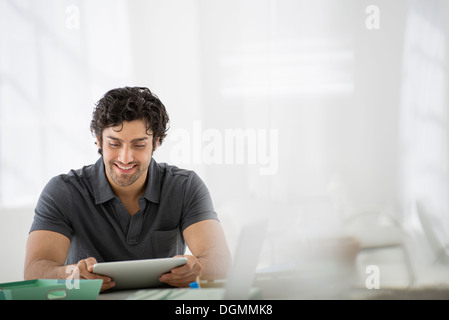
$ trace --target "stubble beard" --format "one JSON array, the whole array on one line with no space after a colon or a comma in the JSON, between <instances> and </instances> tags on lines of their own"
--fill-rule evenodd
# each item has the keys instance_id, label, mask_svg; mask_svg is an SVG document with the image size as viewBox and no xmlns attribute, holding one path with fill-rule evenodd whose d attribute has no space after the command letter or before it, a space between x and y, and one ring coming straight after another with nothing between
<instances>
[{"instance_id":1,"label":"stubble beard","mask_svg":"<svg viewBox=\"0 0 449 320\"><path fill-rule=\"evenodd\" d=\"M124 187L130 186L131 185L137 181L142 175L145 171L145 169L139 164L136 165L135 172L131 174L118 173L114 170L115 166L114 162L109 162L109 166L107 168L109 175L113 182L119 186Z\"/></svg>"}]
</instances>

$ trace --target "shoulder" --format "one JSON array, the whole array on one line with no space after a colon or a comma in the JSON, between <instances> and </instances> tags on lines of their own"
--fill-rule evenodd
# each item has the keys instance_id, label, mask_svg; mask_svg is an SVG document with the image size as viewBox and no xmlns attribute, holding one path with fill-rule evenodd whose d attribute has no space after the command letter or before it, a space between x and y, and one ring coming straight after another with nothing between
<instances>
[{"instance_id":1,"label":"shoulder","mask_svg":"<svg viewBox=\"0 0 449 320\"><path fill-rule=\"evenodd\" d=\"M182 198L187 202L195 201L199 199L210 198L209 191L205 183L195 171L186 169L179 168L179 167L162 163L165 173L162 184L165 184L165 186L170 186L170 190L178 190L182 194Z\"/></svg>"},{"instance_id":2,"label":"shoulder","mask_svg":"<svg viewBox=\"0 0 449 320\"><path fill-rule=\"evenodd\" d=\"M152 177L156 181L158 180L161 187L161 192L168 192L173 194L182 195L184 198L196 193L207 193L208 191L204 182L195 171L181 168L165 163L156 163L155 161L152 173L158 173Z\"/></svg>"},{"instance_id":3,"label":"shoulder","mask_svg":"<svg viewBox=\"0 0 449 320\"><path fill-rule=\"evenodd\" d=\"M161 175L161 179L163 183L173 183L178 185L182 185L184 187L194 187L200 185L204 185L204 183L195 171L187 169L180 168L174 165L170 165L166 163L157 163L158 170Z\"/></svg>"},{"instance_id":4,"label":"shoulder","mask_svg":"<svg viewBox=\"0 0 449 320\"><path fill-rule=\"evenodd\" d=\"M80 189L90 189L91 182L92 178L92 165L88 165L76 170L73 169L68 172L69 173L57 175L50 179L43 190L43 194L51 193L52 194L58 194L70 192L73 188Z\"/></svg>"},{"instance_id":5,"label":"shoulder","mask_svg":"<svg viewBox=\"0 0 449 320\"><path fill-rule=\"evenodd\" d=\"M176 176L183 177L189 177L195 171L180 168L176 166L167 164L168 163L156 163L157 170L170 178L171 177L178 177Z\"/></svg>"}]
</instances>

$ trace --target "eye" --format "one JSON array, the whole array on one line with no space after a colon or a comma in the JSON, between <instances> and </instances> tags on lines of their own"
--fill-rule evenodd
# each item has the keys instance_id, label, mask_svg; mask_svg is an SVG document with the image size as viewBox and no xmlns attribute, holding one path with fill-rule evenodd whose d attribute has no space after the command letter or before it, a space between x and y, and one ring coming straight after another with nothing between
<instances>
[{"instance_id":1,"label":"eye","mask_svg":"<svg viewBox=\"0 0 449 320\"><path fill-rule=\"evenodd\" d=\"M115 148L119 147L119 144L110 142L109 145L111 148Z\"/></svg>"},{"instance_id":2,"label":"eye","mask_svg":"<svg viewBox=\"0 0 449 320\"><path fill-rule=\"evenodd\" d=\"M134 146L138 149L142 149L145 148L146 145L144 144L138 144L140 145L136 145Z\"/></svg>"}]
</instances>

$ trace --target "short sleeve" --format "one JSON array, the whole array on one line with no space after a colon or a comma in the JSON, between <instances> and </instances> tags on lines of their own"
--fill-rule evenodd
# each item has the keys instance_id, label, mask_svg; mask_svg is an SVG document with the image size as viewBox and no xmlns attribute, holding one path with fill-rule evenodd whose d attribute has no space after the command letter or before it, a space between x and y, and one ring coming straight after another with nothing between
<instances>
[{"instance_id":1,"label":"short sleeve","mask_svg":"<svg viewBox=\"0 0 449 320\"><path fill-rule=\"evenodd\" d=\"M73 237L73 231L70 220L72 206L71 205L71 195L67 184L62 176L57 176L49 181L43 190L36 205L34 219L31 227L30 232L37 230L45 230L57 232L64 235L70 239Z\"/></svg>"},{"instance_id":2,"label":"short sleeve","mask_svg":"<svg viewBox=\"0 0 449 320\"><path fill-rule=\"evenodd\" d=\"M183 208L181 226L181 230L184 231L189 226L199 221L211 219L218 220L217 214L215 212L210 194L205 184L197 174L193 170L189 175L183 199Z\"/></svg>"}]
</instances>

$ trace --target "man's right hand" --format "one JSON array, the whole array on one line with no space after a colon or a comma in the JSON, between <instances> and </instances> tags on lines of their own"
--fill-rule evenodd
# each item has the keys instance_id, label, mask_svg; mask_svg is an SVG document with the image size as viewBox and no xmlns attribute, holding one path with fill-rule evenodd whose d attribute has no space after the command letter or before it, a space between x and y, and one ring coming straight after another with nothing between
<instances>
[{"instance_id":1,"label":"man's right hand","mask_svg":"<svg viewBox=\"0 0 449 320\"><path fill-rule=\"evenodd\" d=\"M97 274L93 273L93 267L97 262L95 258L91 257L86 259L80 260L74 268L72 268L71 272L74 277L78 277L80 279L102 279L103 283L101 288L101 292L109 289L115 286L115 284L110 277Z\"/></svg>"}]
</instances>

